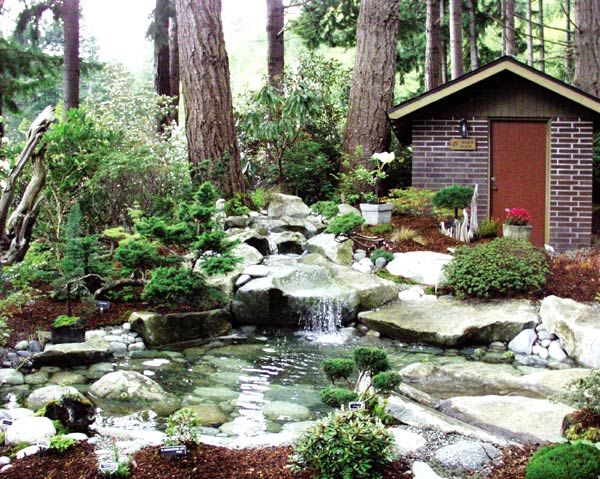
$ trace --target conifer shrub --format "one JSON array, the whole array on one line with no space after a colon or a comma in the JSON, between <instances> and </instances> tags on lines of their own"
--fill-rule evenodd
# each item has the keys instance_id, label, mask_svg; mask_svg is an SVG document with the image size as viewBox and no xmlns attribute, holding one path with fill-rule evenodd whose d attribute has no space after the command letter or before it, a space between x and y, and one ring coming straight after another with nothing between
<instances>
[{"instance_id":1,"label":"conifer shrub","mask_svg":"<svg viewBox=\"0 0 600 479\"><path fill-rule=\"evenodd\" d=\"M471 201L474 192L474 188L464 185L453 185L441 189L434 194L432 198L432 202L435 207L442 208L454 209L455 218L458 218L458 209L463 208L469 205Z\"/></svg>"},{"instance_id":2,"label":"conifer shrub","mask_svg":"<svg viewBox=\"0 0 600 479\"><path fill-rule=\"evenodd\" d=\"M349 236L356 232L357 228L364 223L364 218L363 218L355 213L350 212L336 217L329 225L325 231L325 233L330 233L336 235Z\"/></svg>"},{"instance_id":3,"label":"conifer shrub","mask_svg":"<svg viewBox=\"0 0 600 479\"><path fill-rule=\"evenodd\" d=\"M600 451L595 446L583 443L562 443L545 446L541 448L532 456L527 465L525 479L596 479L600 474Z\"/></svg>"},{"instance_id":4,"label":"conifer shrub","mask_svg":"<svg viewBox=\"0 0 600 479\"><path fill-rule=\"evenodd\" d=\"M350 359L336 358L330 358L323 361L322 366L325 373L333 385L337 379L344 379L348 381L354 370L355 365L354 361Z\"/></svg>"},{"instance_id":5,"label":"conifer shrub","mask_svg":"<svg viewBox=\"0 0 600 479\"><path fill-rule=\"evenodd\" d=\"M316 213L321 215L326 219L330 219L334 217L338 214L339 210L338 206L335 202L331 201L319 201L311 206L311 210Z\"/></svg>"},{"instance_id":6,"label":"conifer shrub","mask_svg":"<svg viewBox=\"0 0 600 479\"><path fill-rule=\"evenodd\" d=\"M373 417L364 409L346 411L336 411L307 430L299 439L294 447L294 452L290 457L291 470L296 473L308 470L316 470L318 479L331 479L335 478L352 479L371 479L380 478L384 469L394 460L394 438L379 419Z\"/></svg>"},{"instance_id":7,"label":"conifer shrub","mask_svg":"<svg viewBox=\"0 0 600 479\"><path fill-rule=\"evenodd\" d=\"M152 271L152 277L144 289L142 295L142 299L153 304L171 304L186 303L195 304L207 300L210 292L203 275L181 266L158 267Z\"/></svg>"},{"instance_id":8,"label":"conifer shrub","mask_svg":"<svg viewBox=\"0 0 600 479\"><path fill-rule=\"evenodd\" d=\"M385 258L386 262L390 262L394 260L394 256L391 252L381 249L376 249L371 253L370 257L370 261L371 260L373 264L375 264L377 259L381 257Z\"/></svg>"},{"instance_id":9,"label":"conifer shrub","mask_svg":"<svg viewBox=\"0 0 600 479\"><path fill-rule=\"evenodd\" d=\"M335 408L339 408L346 405L350 402L359 401L359 395L352 390L347 389L334 386L329 386L321 391L321 398L322 402L331 407Z\"/></svg>"},{"instance_id":10,"label":"conifer shrub","mask_svg":"<svg viewBox=\"0 0 600 479\"><path fill-rule=\"evenodd\" d=\"M493 298L511 296L522 294L539 292L545 284L548 271L548 263L545 252L526 241L507 238L498 238L488 243L472 246L462 246L455 251L453 260L445 266L444 271L447 285L455 289L457 297Z\"/></svg>"}]
</instances>

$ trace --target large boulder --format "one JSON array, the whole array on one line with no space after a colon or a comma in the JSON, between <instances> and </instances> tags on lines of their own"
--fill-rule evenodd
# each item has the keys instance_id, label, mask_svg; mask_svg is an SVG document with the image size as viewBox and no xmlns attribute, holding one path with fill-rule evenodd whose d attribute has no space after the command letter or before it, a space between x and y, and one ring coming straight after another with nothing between
<instances>
[{"instance_id":1,"label":"large boulder","mask_svg":"<svg viewBox=\"0 0 600 479\"><path fill-rule=\"evenodd\" d=\"M231 330L231 317L228 311L222 309L210 310L212 311L167 314L163 315L150 312L134 313L130 316L129 321L132 330L140 334L146 345L153 348L159 346L198 339L207 338L228 334Z\"/></svg>"},{"instance_id":2,"label":"large boulder","mask_svg":"<svg viewBox=\"0 0 600 479\"><path fill-rule=\"evenodd\" d=\"M453 257L451 255L427 251L417 251L419 252L394 253L394 260L387 264L386 268L391 274L405 278L417 283L427 285L436 285L444 282L443 267L451 261Z\"/></svg>"},{"instance_id":3,"label":"large boulder","mask_svg":"<svg viewBox=\"0 0 600 479\"><path fill-rule=\"evenodd\" d=\"M59 402L68 397L75 398L79 400L84 400L85 398L75 387L69 386L65 386L51 385L34 390L28 397L26 403L28 408L34 410L38 410L50 402Z\"/></svg>"},{"instance_id":4,"label":"large boulder","mask_svg":"<svg viewBox=\"0 0 600 479\"><path fill-rule=\"evenodd\" d=\"M89 393L100 405L109 410L115 407L131 412L149 409L154 410L159 416L167 416L179 408L181 402L175 396L164 391L158 383L140 373L129 371L118 371L107 374L90 386Z\"/></svg>"},{"instance_id":5,"label":"large boulder","mask_svg":"<svg viewBox=\"0 0 600 479\"><path fill-rule=\"evenodd\" d=\"M352 241L337 241L335 235L331 234L320 234L308 240L307 245L307 251L310 253L316 253L335 263L348 266L352 264L353 256Z\"/></svg>"},{"instance_id":6,"label":"large boulder","mask_svg":"<svg viewBox=\"0 0 600 479\"><path fill-rule=\"evenodd\" d=\"M87 341L79 343L48 344L43 352L36 354L32 357L33 367L38 368L44 366L48 366L71 367L75 365L86 365L105 361L111 357L113 351L111 346L107 341L100 337L96 337Z\"/></svg>"},{"instance_id":7,"label":"large boulder","mask_svg":"<svg viewBox=\"0 0 600 479\"><path fill-rule=\"evenodd\" d=\"M600 367L600 312L589 306L569 299L565 299L554 296L544 298L540 308L540 315L543 323L548 331L557 335L560 339L562 346L569 356L585 366L596 368Z\"/></svg>"},{"instance_id":8,"label":"large boulder","mask_svg":"<svg viewBox=\"0 0 600 479\"><path fill-rule=\"evenodd\" d=\"M420 363L413 363L400 370L404 383L413 385L423 391L438 397L444 397L479 394L484 395L520 395L542 399L557 396L564 393L566 386L571 382L585 377L589 374L589 370L581 368L571 368L559 370L536 370L530 373L531 368L525 368L526 373L508 364L490 364L478 361L470 361L462 357L456 357L444 364Z\"/></svg>"},{"instance_id":9,"label":"large boulder","mask_svg":"<svg viewBox=\"0 0 600 479\"><path fill-rule=\"evenodd\" d=\"M454 471L475 471L479 470L502 457L502 454L498 448L486 443L470 441L462 441L442 447L435 452L434 457L436 461L447 469Z\"/></svg>"},{"instance_id":10,"label":"large boulder","mask_svg":"<svg viewBox=\"0 0 600 479\"><path fill-rule=\"evenodd\" d=\"M224 297L228 298L232 296L236 282L242 273L247 267L261 263L263 259L263 255L259 250L247 243L241 243L232 248L232 254L236 257L242 260L234 266L233 270L227 273L212 275L207 277L207 284L218 289L223 293ZM267 240L267 250L265 254L269 254Z\"/></svg>"},{"instance_id":11,"label":"large boulder","mask_svg":"<svg viewBox=\"0 0 600 479\"><path fill-rule=\"evenodd\" d=\"M41 440L47 440L56 435L56 430L54 425L51 420L45 417L25 417L17 420L11 425L7 429L5 433L5 443L8 445L14 445L23 443L34 444Z\"/></svg>"},{"instance_id":12,"label":"large boulder","mask_svg":"<svg viewBox=\"0 0 600 479\"><path fill-rule=\"evenodd\" d=\"M537 322L537 313L533 304L526 300L518 300L491 302L471 302L448 299L441 299L434 301L405 301L392 304L374 311L361 312L358 319L370 328L388 337L411 343L423 343L451 347L469 345L488 344L494 341L509 341L524 328L532 328Z\"/></svg>"},{"instance_id":13,"label":"large boulder","mask_svg":"<svg viewBox=\"0 0 600 479\"><path fill-rule=\"evenodd\" d=\"M306 238L302 233L291 231L286 231L279 233L273 233L269 235L269 241L274 253L279 254L302 254L304 251L306 243Z\"/></svg>"},{"instance_id":14,"label":"large boulder","mask_svg":"<svg viewBox=\"0 0 600 479\"><path fill-rule=\"evenodd\" d=\"M441 410L459 419L510 439L522 442L556 442L561 440L561 428L564 417L573 412L574 409L563 404L543 399L536 399L519 396L504 396L490 395L488 396L466 396L450 398L442 403Z\"/></svg>"},{"instance_id":15,"label":"large boulder","mask_svg":"<svg viewBox=\"0 0 600 479\"><path fill-rule=\"evenodd\" d=\"M275 219L267 217L261 216L255 218L251 221L250 226L262 234L289 232L295 232L300 233L307 238L312 237L326 228L326 225L317 217L312 215L310 216L298 218L299 217L282 216Z\"/></svg>"},{"instance_id":16,"label":"large boulder","mask_svg":"<svg viewBox=\"0 0 600 479\"><path fill-rule=\"evenodd\" d=\"M311 213L310 208L299 197L295 196L278 193L274 193L270 195L270 202L268 208L268 216L271 218L280 218L283 216L288 216L294 218L307 218Z\"/></svg>"},{"instance_id":17,"label":"large boulder","mask_svg":"<svg viewBox=\"0 0 600 479\"><path fill-rule=\"evenodd\" d=\"M395 298L398 292L394 284L374 276L356 272L347 267L337 265L318 255L312 254L302 258L270 258L263 263L269 270L268 276L255 279L245 284L236 292L232 307L234 317L237 323L293 327L304 321L313 322L331 320L335 323L344 323L353 320L359 311L379 306Z\"/></svg>"}]
</instances>

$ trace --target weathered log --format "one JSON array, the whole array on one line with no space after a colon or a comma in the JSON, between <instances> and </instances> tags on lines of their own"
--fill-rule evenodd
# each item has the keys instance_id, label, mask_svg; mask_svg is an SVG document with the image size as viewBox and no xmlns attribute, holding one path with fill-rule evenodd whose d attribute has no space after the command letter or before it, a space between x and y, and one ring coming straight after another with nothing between
<instances>
[{"instance_id":1,"label":"weathered log","mask_svg":"<svg viewBox=\"0 0 600 479\"><path fill-rule=\"evenodd\" d=\"M26 144L15 166L11 171L4 185L0 199L0 266L9 265L22 260L25 256L29 247L32 231L40 209L43 198L39 198L46 180L46 168L44 162L45 149L41 149L37 154L35 150L49 126L55 119L53 107L47 107L34 121L29 130ZM9 211L13 201L16 182L30 159L32 163L32 174L18 205L9 217Z\"/></svg>"}]
</instances>

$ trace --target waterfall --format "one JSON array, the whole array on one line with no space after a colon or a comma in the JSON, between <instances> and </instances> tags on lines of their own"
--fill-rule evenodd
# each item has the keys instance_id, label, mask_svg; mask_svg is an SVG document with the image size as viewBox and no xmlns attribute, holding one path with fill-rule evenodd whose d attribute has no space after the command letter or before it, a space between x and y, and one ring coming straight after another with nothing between
<instances>
[{"instance_id":1,"label":"waterfall","mask_svg":"<svg viewBox=\"0 0 600 479\"><path fill-rule=\"evenodd\" d=\"M343 337L338 333L338 329L342 324L342 312L343 302L334 298L328 297L314 297L302 305L302 309L299 310L299 324L301 331L299 334L309 340L324 343L342 344L344 341Z\"/></svg>"}]
</instances>

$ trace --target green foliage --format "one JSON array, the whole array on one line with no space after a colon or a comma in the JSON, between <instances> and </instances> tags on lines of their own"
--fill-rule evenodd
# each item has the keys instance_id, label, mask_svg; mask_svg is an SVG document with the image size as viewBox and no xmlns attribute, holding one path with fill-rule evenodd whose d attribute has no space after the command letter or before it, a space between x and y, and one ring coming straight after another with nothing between
<instances>
[{"instance_id":1,"label":"green foliage","mask_svg":"<svg viewBox=\"0 0 600 479\"><path fill-rule=\"evenodd\" d=\"M58 328L72 326L79 322L81 317L75 316L59 315L55 320L53 324L53 328Z\"/></svg>"},{"instance_id":2,"label":"green foliage","mask_svg":"<svg viewBox=\"0 0 600 479\"><path fill-rule=\"evenodd\" d=\"M394 440L392 435L379 420L370 416L365 410L360 409L353 411L336 411L307 430L300 438L294 447L294 453L290 458L291 467L292 471L298 473L308 470L317 470L319 479L344 478L342 479L378 478L387 465L394 460Z\"/></svg>"},{"instance_id":3,"label":"green foliage","mask_svg":"<svg viewBox=\"0 0 600 479\"><path fill-rule=\"evenodd\" d=\"M588 376L581 378L569 383L565 397L573 406L580 410L591 410L595 415L600 415L600 370L592 370Z\"/></svg>"},{"instance_id":4,"label":"green foliage","mask_svg":"<svg viewBox=\"0 0 600 479\"><path fill-rule=\"evenodd\" d=\"M322 402L331 407L335 408L339 408L346 405L350 402L359 401L359 395L355 392L349 389L332 386L328 386L321 391L321 398Z\"/></svg>"},{"instance_id":5,"label":"green foliage","mask_svg":"<svg viewBox=\"0 0 600 479\"><path fill-rule=\"evenodd\" d=\"M367 230L371 233L379 235L382 235L390 233L394 230L394 227L390 224L378 224L376 225L371 225L367 227Z\"/></svg>"},{"instance_id":6,"label":"green foliage","mask_svg":"<svg viewBox=\"0 0 600 479\"><path fill-rule=\"evenodd\" d=\"M338 214L339 210L338 206L335 202L331 201L319 201L311 206L312 211L322 216L326 219L330 219L334 217Z\"/></svg>"},{"instance_id":7,"label":"green foliage","mask_svg":"<svg viewBox=\"0 0 600 479\"><path fill-rule=\"evenodd\" d=\"M58 435L65 435L70 433L72 431L69 431L67 427L58 419L52 419L52 422L55 428L57 436ZM35 415L44 416L45 416L47 411L46 407L43 407L39 409L41 410L36 411ZM41 411L41 414L37 414L40 413Z\"/></svg>"},{"instance_id":8,"label":"green foliage","mask_svg":"<svg viewBox=\"0 0 600 479\"><path fill-rule=\"evenodd\" d=\"M525 479L594 479L600 475L600 451L592 445L580 443L560 443L541 447L531 458L527 465Z\"/></svg>"},{"instance_id":9,"label":"green foliage","mask_svg":"<svg viewBox=\"0 0 600 479\"><path fill-rule=\"evenodd\" d=\"M571 441L588 441L592 443L600 442L600 428L592 427L584 427L579 423L570 426L565 432L564 435L565 438Z\"/></svg>"},{"instance_id":10,"label":"green foliage","mask_svg":"<svg viewBox=\"0 0 600 479\"><path fill-rule=\"evenodd\" d=\"M56 451L61 454L74 445L75 445L76 441L61 434L57 434L50 439L50 444L49 449Z\"/></svg>"},{"instance_id":11,"label":"green foliage","mask_svg":"<svg viewBox=\"0 0 600 479\"><path fill-rule=\"evenodd\" d=\"M375 390L379 393L389 393L396 389L402 382L402 378L400 374L395 371L383 371L373 376L372 381L372 385Z\"/></svg>"},{"instance_id":12,"label":"green foliage","mask_svg":"<svg viewBox=\"0 0 600 479\"><path fill-rule=\"evenodd\" d=\"M190 408L183 408L170 415L167 419L167 426L166 433L171 443L198 443L198 438L195 429L203 425L200 419Z\"/></svg>"},{"instance_id":13,"label":"green foliage","mask_svg":"<svg viewBox=\"0 0 600 479\"><path fill-rule=\"evenodd\" d=\"M495 298L527 293L539 292L546 282L546 277L548 273L548 263L545 253L528 242L509 238L497 238L489 243L479 244L472 247L463 246L454 251L454 259L444 267L446 279L446 284L454 288L458 297Z\"/></svg>"},{"instance_id":14,"label":"green foliage","mask_svg":"<svg viewBox=\"0 0 600 479\"><path fill-rule=\"evenodd\" d=\"M240 145L244 158L244 170L252 187L278 184L289 192L301 196L308 205L328 197L336 188L335 175L339 170L343 125L347 108L349 72L343 69L338 62L311 54L300 57L298 65L287 69L282 79L281 89L266 85L257 91L246 95L240 100L243 107L237 114L239 118Z\"/></svg>"},{"instance_id":15,"label":"green foliage","mask_svg":"<svg viewBox=\"0 0 600 479\"><path fill-rule=\"evenodd\" d=\"M158 247L155 243L142 239L137 239L134 236L120 242L114 254L116 259L121 265L122 269L121 273L125 276L140 276L145 277L147 271L163 264L165 260L159 254Z\"/></svg>"},{"instance_id":16,"label":"green foliage","mask_svg":"<svg viewBox=\"0 0 600 479\"><path fill-rule=\"evenodd\" d=\"M350 212L336 217L329 225L324 232L327 233L343 236L350 236L355 233L357 228L364 223L365 219L355 213Z\"/></svg>"},{"instance_id":17,"label":"green foliage","mask_svg":"<svg viewBox=\"0 0 600 479\"><path fill-rule=\"evenodd\" d=\"M480 223L477 235L480 238L493 238L498 236L500 229L500 225L499 221L491 219L493 220L485 220Z\"/></svg>"},{"instance_id":18,"label":"green foliage","mask_svg":"<svg viewBox=\"0 0 600 479\"><path fill-rule=\"evenodd\" d=\"M488 243L472 246L462 246L455 251L453 260L444 268L447 285L454 288L458 297L463 298L468 297L491 298L503 297L517 294L537 292L545 285L548 272L548 263L545 253L528 242L507 238L498 238Z\"/></svg>"},{"instance_id":19,"label":"green foliage","mask_svg":"<svg viewBox=\"0 0 600 479\"><path fill-rule=\"evenodd\" d=\"M200 258L199 265L203 272L210 276L220 274L224 274L235 269L235 266L243 259L236 257L229 253L218 255L206 255Z\"/></svg>"},{"instance_id":20,"label":"green foliage","mask_svg":"<svg viewBox=\"0 0 600 479\"><path fill-rule=\"evenodd\" d=\"M452 185L439 190L432 196L432 204L439 208L453 208L455 212L455 218L458 218L458 208L464 208L470 204L474 191L472 187L461 185Z\"/></svg>"},{"instance_id":21,"label":"green foliage","mask_svg":"<svg viewBox=\"0 0 600 479\"><path fill-rule=\"evenodd\" d=\"M187 303L194 304L201 300L206 299L209 294L205 279L202 275L181 266L170 266L168 267L160 267L153 270L151 279L146 286L142 294L142 299L153 304L174 304Z\"/></svg>"},{"instance_id":22,"label":"green foliage","mask_svg":"<svg viewBox=\"0 0 600 479\"><path fill-rule=\"evenodd\" d=\"M354 349L353 354L354 361L359 371L367 371L371 376L375 376L378 373L389 370L390 366L389 360L385 351L377 348L361 347Z\"/></svg>"},{"instance_id":23,"label":"green foliage","mask_svg":"<svg viewBox=\"0 0 600 479\"><path fill-rule=\"evenodd\" d=\"M424 246L428 243L421 235L417 230L403 226L392 234L391 239L396 242L404 242L411 241Z\"/></svg>"},{"instance_id":24,"label":"green foliage","mask_svg":"<svg viewBox=\"0 0 600 479\"><path fill-rule=\"evenodd\" d=\"M228 216L243 216L249 214L251 210L244 203L243 196L239 193L234 193L233 197L226 201L225 206L225 211Z\"/></svg>"},{"instance_id":25,"label":"green foliage","mask_svg":"<svg viewBox=\"0 0 600 479\"><path fill-rule=\"evenodd\" d=\"M393 214L416 216L432 216L434 209L432 198L434 194L432 190L419 189L411 187L404 189L391 189L388 194L385 200L393 205Z\"/></svg>"},{"instance_id":26,"label":"green foliage","mask_svg":"<svg viewBox=\"0 0 600 479\"><path fill-rule=\"evenodd\" d=\"M381 257L385 258L386 262L390 262L394 259L394 255L390 252L383 249L376 249L371 253L370 258L373 264L375 264L376 260Z\"/></svg>"},{"instance_id":27,"label":"green foliage","mask_svg":"<svg viewBox=\"0 0 600 479\"><path fill-rule=\"evenodd\" d=\"M339 175L340 190L346 198L352 198L357 188L366 188L366 190L361 192L359 196L363 202L370 203L377 203L381 187L381 182L388 177L387 169L395 162L395 153L382 152L373 154L370 159L371 168L363 164L359 164L355 169L344 172ZM347 170L349 167L349 163L347 159L343 163ZM361 148L357 148L357 155L360 154Z\"/></svg>"},{"instance_id":28,"label":"green foliage","mask_svg":"<svg viewBox=\"0 0 600 479\"><path fill-rule=\"evenodd\" d=\"M267 195L264 189L258 188L250 194L251 199L254 206L256 210L261 210L266 206L267 200Z\"/></svg>"},{"instance_id":29,"label":"green foliage","mask_svg":"<svg viewBox=\"0 0 600 479\"><path fill-rule=\"evenodd\" d=\"M333 385L337 379L347 379L348 381L354 370L355 365L353 360L349 359L337 358L330 358L323 361L322 366L325 373Z\"/></svg>"}]
</instances>

